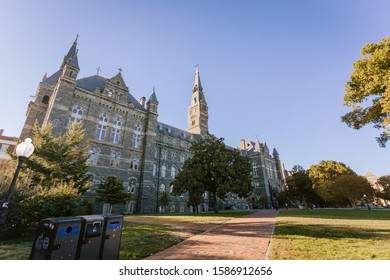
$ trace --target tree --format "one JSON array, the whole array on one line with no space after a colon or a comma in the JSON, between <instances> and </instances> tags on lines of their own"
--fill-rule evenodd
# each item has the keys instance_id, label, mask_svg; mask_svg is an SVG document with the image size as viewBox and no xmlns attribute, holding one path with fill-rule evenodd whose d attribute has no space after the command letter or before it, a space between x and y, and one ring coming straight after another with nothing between
<instances>
[{"instance_id":1,"label":"tree","mask_svg":"<svg viewBox=\"0 0 390 280\"><path fill-rule=\"evenodd\" d=\"M80 124L74 123L70 126L68 132L58 137L52 136L52 126L50 123L40 129L36 121L33 130L33 141L35 148L33 155L25 163L25 168L31 169L31 182L34 186L39 185L46 188L50 188L58 184L66 183L71 184L82 194L90 188L90 178L86 174L88 166L87 159L88 159L87 152L88 146L82 143L84 136L84 130Z\"/></svg>"},{"instance_id":2,"label":"tree","mask_svg":"<svg viewBox=\"0 0 390 280\"><path fill-rule=\"evenodd\" d=\"M172 183L174 185L173 194L178 195L187 192L193 205L201 203L203 193L208 192L213 202L214 208L214 212L218 212L218 206L217 202L218 197L222 198L230 192L246 198L251 188L251 165L248 157L240 155L239 151L232 149L228 149L223 142L223 138L218 138L209 134L204 138L200 139L191 146L190 150L194 155L186 160L182 168Z\"/></svg>"},{"instance_id":3,"label":"tree","mask_svg":"<svg viewBox=\"0 0 390 280\"><path fill-rule=\"evenodd\" d=\"M333 188L333 184L337 177L341 175L357 175L354 171L343 163L334 161L326 161L322 160L319 164L310 166L308 170L308 174L313 183L314 190L324 199L326 203L331 204L340 204L339 198Z\"/></svg>"},{"instance_id":4,"label":"tree","mask_svg":"<svg viewBox=\"0 0 390 280\"><path fill-rule=\"evenodd\" d=\"M378 196L386 200L390 200L390 175L385 175L387 176L381 176L377 181L377 182L383 189L383 191L377 193Z\"/></svg>"},{"instance_id":5,"label":"tree","mask_svg":"<svg viewBox=\"0 0 390 280\"><path fill-rule=\"evenodd\" d=\"M288 194L291 199L296 199L300 201L301 202L306 202L307 195L313 187L313 185L312 181L305 170L304 170L302 166L296 165L295 165L292 170L291 175L286 179L286 183L288 187Z\"/></svg>"},{"instance_id":6,"label":"tree","mask_svg":"<svg viewBox=\"0 0 390 280\"><path fill-rule=\"evenodd\" d=\"M101 181L96 190L98 196L98 200L104 203L108 203L108 208L109 210L107 214L110 214L112 205L117 204L124 204L131 199L131 193L125 191L122 181L113 176L109 176L103 181Z\"/></svg>"},{"instance_id":7,"label":"tree","mask_svg":"<svg viewBox=\"0 0 390 280\"><path fill-rule=\"evenodd\" d=\"M385 147L386 143L390 138L389 132L387 129L390 123L390 36L377 43L370 43L365 45L361 50L362 57L353 64L354 70L351 75L350 80L345 84L344 105L353 109L342 117L342 121L354 129L359 129L366 125L371 124L376 128L382 130L377 140L378 144L382 147Z\"/></svg>"},{"instance_id":8,"label":"tree","mask_svg":"<svg viewBox=\"0 0 390 280\"><path fill-rule=\"evenodd\" d=\"M336 196L344 199L349 201L352 207L357 208L358 204L358 201L362 199L364 195L365 195L372 200L372 189L371 185L365 177L359 176L355 174L348 175L341 175L336 178L332 186Z\"/></svg>"},{"instance_id":9,"label":"tree","mask_svg":"<svg viewBox=\"0 0 390 280\"><path fill-rule=\"evenodd\" d=\"M164 213L166 209L166 208L169 204L169 196L167 192L165 191L161 191L163 192L160 192L159 200L159 204L161 208L161 212Z\"/></svg>"}]
</instances>

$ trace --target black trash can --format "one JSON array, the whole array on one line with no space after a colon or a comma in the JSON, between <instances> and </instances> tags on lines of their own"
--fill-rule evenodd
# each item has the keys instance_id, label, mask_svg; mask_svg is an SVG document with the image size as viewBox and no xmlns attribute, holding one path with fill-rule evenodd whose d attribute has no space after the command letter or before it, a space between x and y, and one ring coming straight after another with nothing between
<instances>
[{"instance_id":1,"label":"black trash can","mask_svg":"<svg viewBox=\"0 0 390 280\"><path fill-rule=\"evenodd\" d=\"M103 231L105 220L104 216L98 215L90 215L86 216L79 216L83 221L83 226L82 231L80 237L80 245L77 254L77 259L86 260L98 260L100 256L100 253L102 241Z\"/></svg>"},{"instance_id":2,"label":"black trash can","mask_svg":"<svg viewBox=\"0 0 390 280\"><path fill-rule=\"evenodd\" d=\"M123 222L123 215L105 215L104 217L105 221L104 224L103 237L101 247L100 259L107 260L119 260L119 255L121 239Z\"/></svg>"},{"instance_id":3,"label":"black trash can","mask_svg":"<svg viewBox=\"0 0 390 280\"><path fill-rule=\"evenodd\" d=\"M79 217L69 217L65 218L48 218L40 221L37 230L30 256L30 260L74 260L78 251L80 236L83 225L83 220Z\"/></svg>"}]
</instances>

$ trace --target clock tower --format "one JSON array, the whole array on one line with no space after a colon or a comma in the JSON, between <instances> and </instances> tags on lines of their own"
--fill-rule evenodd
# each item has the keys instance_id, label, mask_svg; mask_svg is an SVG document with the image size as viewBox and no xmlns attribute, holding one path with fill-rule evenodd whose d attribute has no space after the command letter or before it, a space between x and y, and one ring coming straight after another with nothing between
<instances>
[{"instance_id":1,"label":"clock tower","mask_svg":"<svg viewBox=\"0 0 390 280\"><path fill-rule=\"evenodd\" d=\"M190 133L197 134L205 135L208 131L208 107L205 98L203 90L200 79L199 70L198 65L195 72L194 85L193 83L191 102L188 111L188 130Z\"/></svg>"}]
</instances>

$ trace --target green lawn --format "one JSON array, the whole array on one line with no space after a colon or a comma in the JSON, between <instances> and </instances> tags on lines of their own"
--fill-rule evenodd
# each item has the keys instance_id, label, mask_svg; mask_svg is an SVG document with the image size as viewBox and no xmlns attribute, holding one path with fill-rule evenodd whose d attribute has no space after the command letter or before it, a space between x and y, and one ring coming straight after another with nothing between
<instances>
[{"instance_id":1,"label":"green lawn","mask_svg":"<svg viewBox=\"0 0 390 280\"><path fill-rule=\"evenodd\" d=\"M159 225L124 222L122 234L120 255L120 259L136 260L141 259L170 247L188 238L194 234L201 233L190 229L174 229L164 225ZM142 217L149 217L151 218L193 223L204 223L219 224L236 217L246 215L252 213L251 211L227 211L216 214L212 213L188 214L177 214L157 215L139 216ZM34 238L32 234L31 236L16 239L0 240L0 260L25 260L29 258Z\"/></svg>"},{"instance_id":2,"label":"green lawn","mask_svg":"<svg viewBox=\"0 0 390 280\"><path fill-rule=\"evenodd\" d=\"M382 210L344 210L316 209L314 210L288 210L280 211L277 220L274 234L272 240L272 244L269 259L288 260L370 260L383 259L390 260L390 211Z\"/></svg>"}]
</instances>

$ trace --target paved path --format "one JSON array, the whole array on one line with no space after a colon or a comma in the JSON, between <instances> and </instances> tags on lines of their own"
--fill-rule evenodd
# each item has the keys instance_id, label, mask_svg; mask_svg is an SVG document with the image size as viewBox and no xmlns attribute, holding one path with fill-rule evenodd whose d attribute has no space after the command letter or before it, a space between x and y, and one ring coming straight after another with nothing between
<instances>
[{"instance_id":1,"label":"paved path","mask_svg":"<svg viewBox=\"0 0 390 280\"><path fill-rule=\"evenodd\" d=\"M233 219L221 225L210 225L202 224L198 225L198 229L205 232L195 235L172 247L146 258L146 260L256 260L265 259L273 231L277 212L274 210L261 210L243 217ZM186 222L178 225L178 223L170 222L171 226L185 226ZM169 224L169 223L161 221L162 224Z\"/></svg>"}]
</instances>

